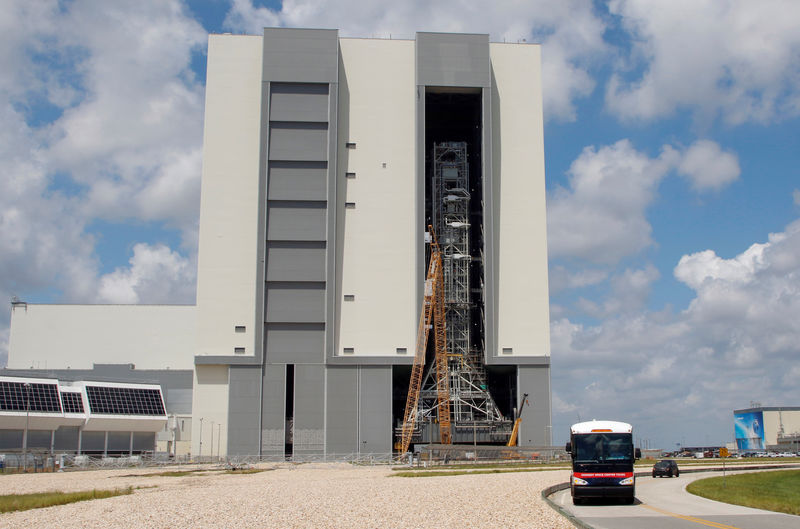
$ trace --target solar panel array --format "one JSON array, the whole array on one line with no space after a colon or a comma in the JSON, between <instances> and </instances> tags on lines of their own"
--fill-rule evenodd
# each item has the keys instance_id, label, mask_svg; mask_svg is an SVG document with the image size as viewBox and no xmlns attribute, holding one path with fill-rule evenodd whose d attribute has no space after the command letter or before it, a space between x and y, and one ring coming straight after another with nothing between
<instances>
[{"instance_id":1,"label":"solar panel array","mask_svg":"<svg viewBox=\"0 0 800 529\"><path fill-rule=\"evenodd\" d=\"M156 416L165 416L165 411L160 390L154 389L96 386L86 386L86 390L90 409L93 414L135 415Z\"/></svg>"},{"instance_id":2,"label":"solar panel array","mask_svg":"<svg viewBox=\"0 0 800 529\"><path fill-rule=\"evenodd\" d=\"M51 412L60 413L61 409L58 388L57 384L29 383L20 382L0 381L0 411L39 412Z\"/></svg>"},{"instance_id":3,"label":"solar panel array","mask_svg":"<svg viewBox=\"0 0 800 529\"><path fill-rule=\"evenodd\" d=\"M83 413L84 411L83 402L80 393L68 392L62 392L61 397L63 409L65 413Z\"/></svg>"}]
</instances>

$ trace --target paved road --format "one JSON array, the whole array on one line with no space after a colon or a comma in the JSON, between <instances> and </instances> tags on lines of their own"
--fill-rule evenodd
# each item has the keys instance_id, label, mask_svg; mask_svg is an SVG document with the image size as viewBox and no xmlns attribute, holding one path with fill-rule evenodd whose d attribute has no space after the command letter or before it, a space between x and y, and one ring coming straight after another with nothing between
<instances>
[{"instance_id":1,"label":"paved road","mask_svg":"<svg viewBox=\"0 0 800 529\"><path fill-rule=\"evenodd\" d=\"M720 529L800 529L800 517L716 502L693 495L685 491L685 486L692 481L712 476L720 476L719 472L682 474L677 478L664 478L638 477L636 487L636 501L634 505L623 505L602 502L573 506L569 489L554 494L551 498L555 503L596 529L700 529L704 527L714 527Z\"/></svg>"}]
</instances>

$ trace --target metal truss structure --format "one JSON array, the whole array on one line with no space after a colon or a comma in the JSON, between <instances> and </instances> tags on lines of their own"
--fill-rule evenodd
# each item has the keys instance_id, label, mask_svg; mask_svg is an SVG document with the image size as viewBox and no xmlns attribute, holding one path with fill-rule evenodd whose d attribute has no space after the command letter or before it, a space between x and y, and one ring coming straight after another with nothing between
<instances>
[{"instance_id":1,"label":"metal truss structure","mask_svg":"<svg viewBox=\"0 0 800 529\"><path fill-rule=\"evenodd\" d=\"M472 292L483 285L475 284L480 278L471 279L470 269L473 259L470 246L470 195L467 147L466 142L444 142L433 145L432 197L433 229L438 237L442 261L447 347L447 365L453 426L472 429L476 424L489 425L508 420L503 417L488 390L483 355L483 347L474 343L483 336L472 336L473 313L476 307ZM438 415L436 366L430 366L421 388L418 412L420 423L434 422Z\"/></svg>"}]
</instances>

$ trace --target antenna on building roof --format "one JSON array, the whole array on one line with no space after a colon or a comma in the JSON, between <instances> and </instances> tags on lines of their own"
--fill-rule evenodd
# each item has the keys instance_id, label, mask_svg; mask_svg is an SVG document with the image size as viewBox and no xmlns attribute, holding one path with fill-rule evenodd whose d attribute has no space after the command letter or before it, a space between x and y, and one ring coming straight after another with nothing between
<instances>
[{"instance_id":1,"label":"antenna on building roof","mask_svg":"<svg viewBox=\"0 0 800 529\"><path fill-rule=\"evenodd\" d=\"M24 306L24 307L27 312L27 303L19 299L19 297L15 295L12 295L11 302L12 310L15 308L19 306Z\"/></svg>"}]
</instances>

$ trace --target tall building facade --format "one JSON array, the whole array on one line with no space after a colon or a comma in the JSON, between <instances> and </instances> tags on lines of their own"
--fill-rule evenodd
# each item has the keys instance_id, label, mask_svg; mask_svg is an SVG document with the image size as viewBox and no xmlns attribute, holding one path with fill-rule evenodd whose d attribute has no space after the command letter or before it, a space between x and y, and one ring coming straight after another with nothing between
<instances>
[{"instance_id":1,"label":"tall building facade","mask_svg":"<svg viewBox=\"0 0 800 529\"><path fill-rule=\"evenodd\" d=\"M503 439L486 422L510 423L524 394L529 394L518 442L522 445L549 445L551 434L549 319L540 46L489 42L488 35L419 33L414 40L340 38L336 30L266 28L262 36L214 35L209 37L196 306L177 309L175 331L186 334L168 357L193 373L192 432L216 424L221 454L275 457L391 452L405 403L425 287L427 240L435 235L445 252L445 279L450 283L447 326L459 360L452 363L451 391L463 404L453 422L454 442L498 442ZM38 353L30 342L16 351L12 316L11 360ZM437 441L433 420L418 431L417 441ZM169 333L170 316L162 316L156 326ZM200 451L200 438L192 436L193 454Z\"/></svg>"},{"instance_id":2,"label":"tall building facade","mask_svg":"<svg viewBox=\"0 0 800 529\"><path fill-rule=\"evenodd\" d=\"M415 40L340 39L336 30L266 29L263 36L212 35L209 46L198 286L198 341L195 359L195 411L215 408L218 420L228 424L229 453L276 455L390 451L414 353L425 275L425 233L434 216L434 146L450 142L465 147L470 201L470 284L472 333L467 346L480 357L487 385L505 416L510 416L524 392L530 395L521 437L522 444L548 444L550 431L549 338L540 53L539 46L490 43L487 35L418 33Z\"/></svg>"}]
</instances>

